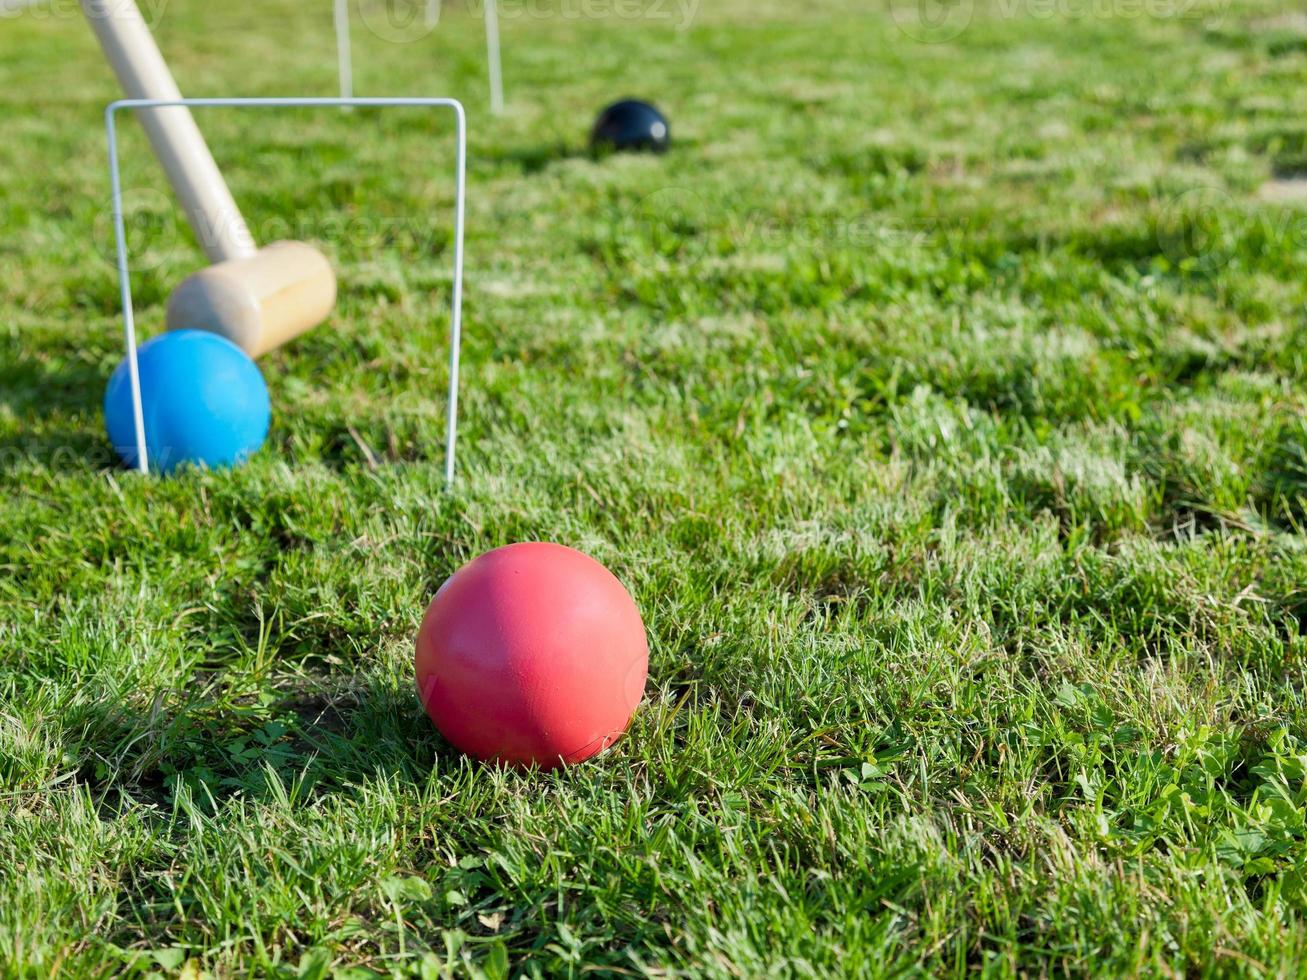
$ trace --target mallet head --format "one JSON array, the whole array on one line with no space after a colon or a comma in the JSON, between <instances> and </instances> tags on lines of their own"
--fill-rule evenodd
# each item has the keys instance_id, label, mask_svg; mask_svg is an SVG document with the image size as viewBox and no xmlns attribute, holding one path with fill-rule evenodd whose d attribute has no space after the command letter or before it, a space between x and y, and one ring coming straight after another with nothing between
<instances>
[{"instance_id":1,"label":"mallet head","mask_svg":"<svg viewBox=\"0 0 1307 980\"><path fill-rule=\"evenodd\" d=\"M194 329L210 331L227 338L255 358L287 342L324 321L334 308L336 297L336 277L328 259L311 246L297 242L277 242L262 249L253 256L218 263L196 273L181 283L168 300L167 323L169 330Z\"/></svg>"}]
</instances>

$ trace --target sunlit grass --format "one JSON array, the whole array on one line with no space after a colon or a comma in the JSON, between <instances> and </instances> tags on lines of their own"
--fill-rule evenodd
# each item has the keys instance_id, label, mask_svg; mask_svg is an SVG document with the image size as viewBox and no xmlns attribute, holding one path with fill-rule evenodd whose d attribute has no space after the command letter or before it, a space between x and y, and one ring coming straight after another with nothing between
<instances>
[{"instance_id":1,"label":"sunlit grass","mask_svg":"<svg viewBox=\"0 0 1307 980\"><path fill-rule=\"evenodd\" d=\"M585 969L717 975L1300 973L1307 950L1307 717L1302 672L1307 616L1307 213L1262 185L1294 180L1307 148L1307 27L1279 0L1148 17L1126 4L1114 18L979 1L969 27L945 44L916 43L885 9L845 0L797 5L726 0L700 9L687 31L653 17L504 15L508 115L488 116L478 12L448 3L438 34L409 46L356 37L360 94L454 94L468 102L472 128L462 459L455 493L442 491L453 145L448 119L416 112L203 116L203 124L255 228L314 239L338 261L343 296L331 323L262 361L275 409L269 445L243 470L142 480L114 465L98 404L121 350L100 117L115 87L73 11L6 19L0 59L0 516L0 974L33 977L138 973L293 976L579 974ZM411 644L426 600L472 554L524 538L558 540L605 561L636 595L651 634L651 685L628 738L596 762L552 776L497 772L463 760L436 736L411 687ZM332 94L330 12L285 0L238 7L173 0L157 29L188 95ZM201 261L134 126L125 133L129 196L140 206L134 286L143 333L158 331L168 290ZM625 94L654 98L672 117L674 153L592 160L584 144L592 113Z\"/></svg>"}]
</instances>

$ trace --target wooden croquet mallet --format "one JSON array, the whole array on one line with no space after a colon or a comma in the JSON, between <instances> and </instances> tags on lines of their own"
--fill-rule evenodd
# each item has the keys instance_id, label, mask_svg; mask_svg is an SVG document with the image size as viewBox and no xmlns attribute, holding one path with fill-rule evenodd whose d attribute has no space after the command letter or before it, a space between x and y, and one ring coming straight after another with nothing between
<instances>
[{"instance_id":1,"label":"wooden croquet mallet","mask_svg":"<svg viewBox=\"0 0 1307 980\"><path fill-rule=\"evenodd\" d=\"M335 306L337 281L330 263L315 247L299 242L280 242L258 248L188 107L163 107L137 110L137 115L195 234L212 265L184 280L170 296L167 308L168 329L203 329L226 336L254 358L279 346L326 320ZM172 100L182 96L134 0L81 0L82 8L128 98Z\"/></svg>"}]
</instances>

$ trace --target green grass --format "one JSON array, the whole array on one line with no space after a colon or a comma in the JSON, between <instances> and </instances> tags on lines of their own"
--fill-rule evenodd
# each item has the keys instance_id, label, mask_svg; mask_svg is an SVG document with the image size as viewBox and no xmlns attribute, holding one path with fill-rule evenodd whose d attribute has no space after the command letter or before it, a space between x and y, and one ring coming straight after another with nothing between
<instances>
[{"instance_id":1,"label":"green grass","mask_svg":"<svg viewBox=\"0 0 1307 980\"><path fill-rule=\"evenodd\" d=\"M950 41L920 44L898 28L889 3L717 0L681 31L665 19L576 16L577 3L517 4L503 18L509 113L489 118L477 11L449 3L437 36L409 46L356 37L360 94L458 94L472 112L463 447L457 491L441 490L453 149L449 119L421 113L205 114L203 124L259 234L310 237L338 260L343 297L332 323L262 361L275 406L269 445L244 469L143 480L113 465L98 404L121 349L100 113L116 87L68 3L7 19L0 57L0 712L0 975L266 976L683 974L698 975L1298 975L1307 969L1307 413L1307 206L1292 201L1307 166L1307 25L1291 0L1163 5L963 4L971 22ZM637 596L651 636L651 684L629 736L601 759L559 775L500 772L461 759L425 720L412 687L411 646L423 607L443 578L477 552L523 538L561 541L604 560ZM171 2L157 30L188 95L332 94L335 73L328 4ZM202 262L134 125L124 133L142 333L160 330L167 291ZM666 158L588 158L586 126L607 99L650 94L671 114L677 149Z\"/></svg>"}]
</instances>

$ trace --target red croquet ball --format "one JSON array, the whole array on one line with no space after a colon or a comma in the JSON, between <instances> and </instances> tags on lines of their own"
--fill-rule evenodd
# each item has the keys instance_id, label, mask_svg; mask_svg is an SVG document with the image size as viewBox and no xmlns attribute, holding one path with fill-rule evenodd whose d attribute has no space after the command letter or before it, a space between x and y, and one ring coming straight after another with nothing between
<instances>
[{"instance_id":1,"label":"red croquet ball","mask_svg":"<svg viewBox=\"0 0 1307 980\"><path fill-rule=\"evenodd\" d=\"M647 676L648 648L643 622L634 601L618 579L597 561L573 549L550 543L520 543L489 551L461 568L442 585L424 616L416 644L416 679L422 703L440 732L457 748L480 759L548 769L585 760L612 744L625 730L642 697Z\"/></svg>"}]
</instances>

